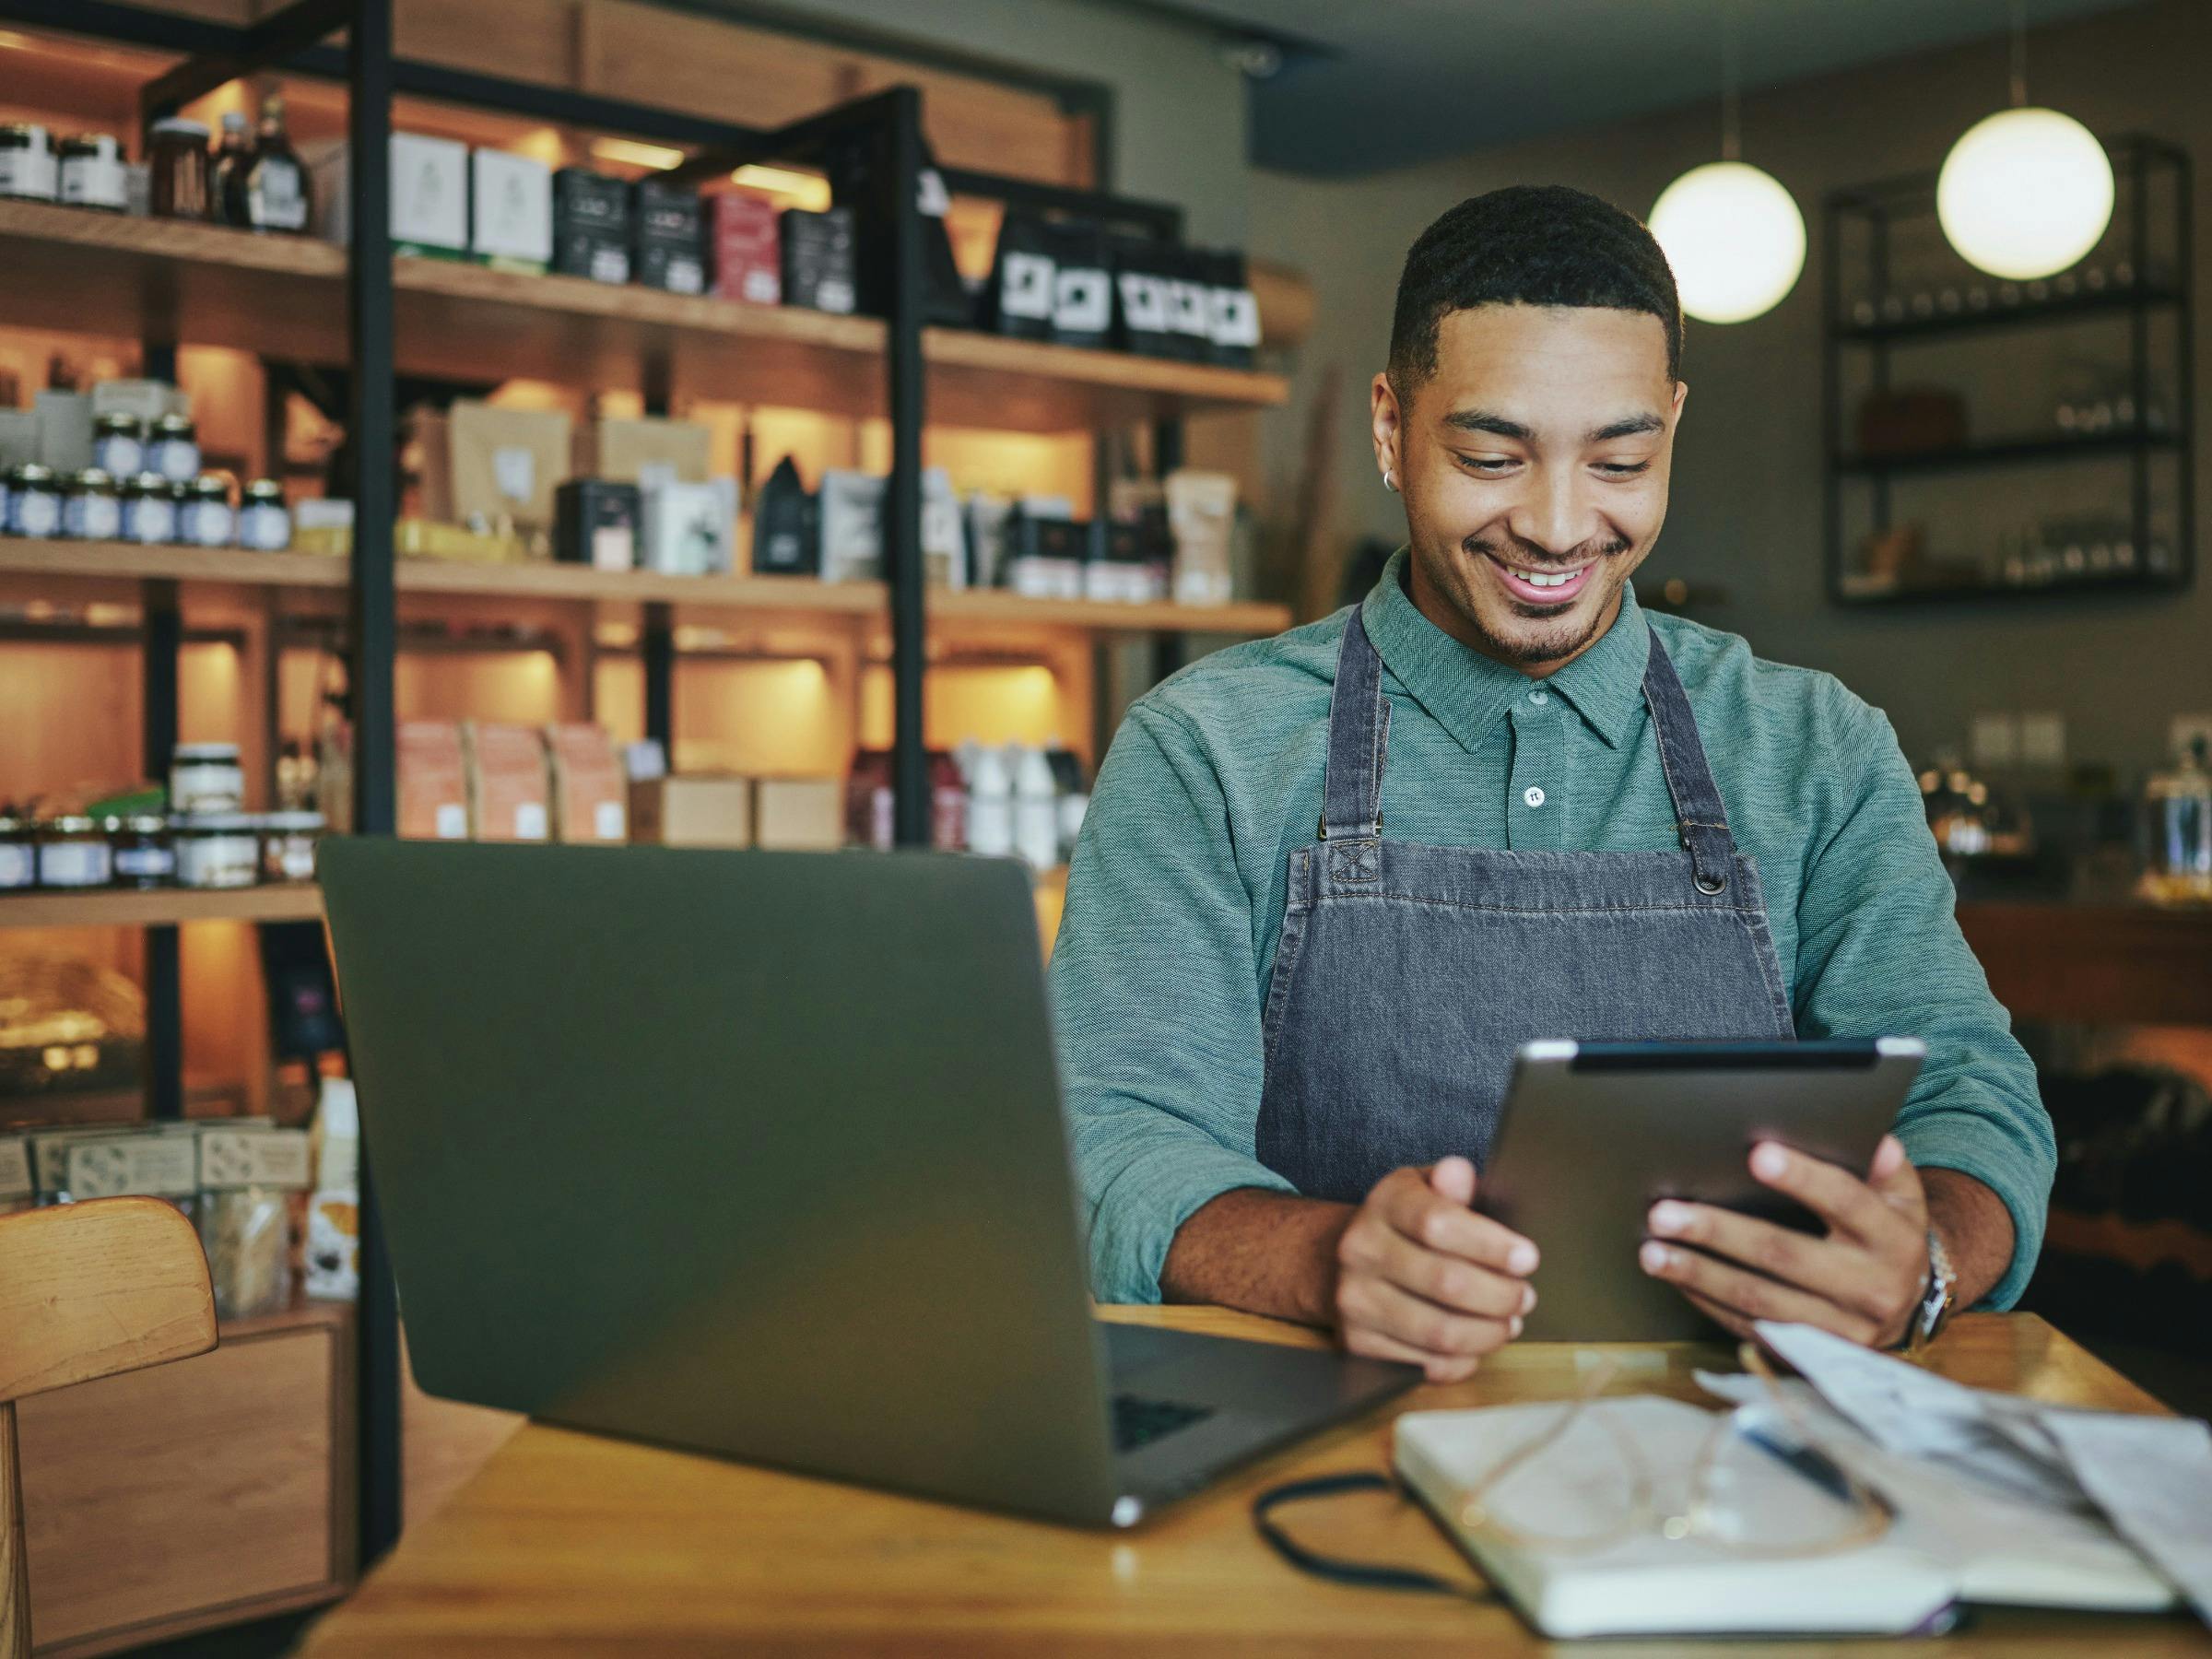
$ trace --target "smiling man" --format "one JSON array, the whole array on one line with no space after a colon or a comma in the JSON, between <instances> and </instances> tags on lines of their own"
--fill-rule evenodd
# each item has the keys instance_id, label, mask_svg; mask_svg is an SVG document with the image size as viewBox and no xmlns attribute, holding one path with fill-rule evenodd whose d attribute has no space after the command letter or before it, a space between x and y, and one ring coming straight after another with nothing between
<instances>
[{"instance_id":1,"label":"smiling man","mask_svg":"<svg viewBox=\"0 0 2212 1659\"><path fill-rule=\"evenodd\" d=\"M1665 258L1640 222L1586 194L1519 186L1465 201L1425 231L1406 261L1387 365L1371 394L1377 472L1405 500L1408 539L1365 601L1316 624L1207 657L1133 704L1101 770L1072 870L1051 982L1100 1299L1207 1300L1332 1326L1353 1352L1413 1361L1453 1380L1518 1333L1543 1284L1537 1248L1470 1207L1517 1045L1531 1039L1743 1039L1915 1034L1929 1060L1870 1170L1851 1172L1771 1146L1753 1149L1751 1174L1810 1206L1828 1224L1818 1237L1692 1203L1654 1206L1640 1265L1734 1331L1760 1317L1804 1321L1877 1346L1935 1328L1953 1304L2011 1305L2035 1263L2054 1153L2031 1068L1962 938L1913 778L1886 719L1828 676L1759 660L1743 639L1641 609L1631 582L1663 527L1674 438L1685 408L1680 310Z\"/></svg>"}]
</instances>

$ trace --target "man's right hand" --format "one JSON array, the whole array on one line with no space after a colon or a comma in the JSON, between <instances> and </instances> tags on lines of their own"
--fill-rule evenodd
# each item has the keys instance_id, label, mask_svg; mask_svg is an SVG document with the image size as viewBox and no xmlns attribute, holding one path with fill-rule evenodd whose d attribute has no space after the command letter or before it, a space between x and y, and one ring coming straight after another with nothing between
<instances>
[{"instance_id":1,"label":"man's right hand","mask_svg":"<svg viewBox=\"0 0 2212 1659\"><path fill-rule=\"evenodd\" d=\"M1518 1335L1536 1294L1526 1279L1538 1264L1536 1246L1496 1220L1471 1210L1477 1174L1468 1159L1452 1156L1428 1169L1402 1168L1378 1181L1337 1241L1334 1309L1344 1347L1354 1354L1420 1364L1430 1382L1458 1382L1473 1374L1482 1358Z\"/></svg>"}]
</instances>

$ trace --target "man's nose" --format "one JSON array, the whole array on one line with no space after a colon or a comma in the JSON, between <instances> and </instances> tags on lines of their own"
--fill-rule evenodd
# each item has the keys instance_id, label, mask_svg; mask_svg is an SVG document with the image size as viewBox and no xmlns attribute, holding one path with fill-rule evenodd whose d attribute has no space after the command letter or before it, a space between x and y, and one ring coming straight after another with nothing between
<instances>
[{"instance_id":1,"label":"man's nose","mask_svg":"<svg viewBox=\"0 0 2212 1659\"><path fill-rule=\"evenodd\" d=\"M1564 561L1587 544L1602 536L1604 526L1571 473L1538 478L1508 519L1508 527L1522 543L1556 561Z\"/></svg>"}]
</instances>

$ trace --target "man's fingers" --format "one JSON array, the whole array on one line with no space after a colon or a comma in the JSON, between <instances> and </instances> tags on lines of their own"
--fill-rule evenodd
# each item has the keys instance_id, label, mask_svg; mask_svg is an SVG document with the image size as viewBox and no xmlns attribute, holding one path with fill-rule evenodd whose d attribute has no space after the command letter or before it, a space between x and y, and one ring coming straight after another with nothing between
<instances>
[{"instance_id":1,"label":"man's fingers","mask_svg":"<svg viewBox=\"0 0 2212 1659\"><path fill-rule=\"evenodd\" d=\"M1404 1237L1427 1249L1459 1257L1499 1271L1524 1277L1535 1268L1539 1255L1535 1245L1491 1218L1477 1213L1438 1194L1425 1180L1394 1178L1382 1208L1384 1219Z\"/></svg>"},{"instance_id":2,"label":"man's fingers","mask_svg":"<svg viewBox=\"0 0 2212 1659\"><path fill-rule=\"evenodd\" d=\"M1665 1241L1691 1244L1778 1281L1873 1315L1882 1312L1882 1287L1866 1253L1853 1240L1806 1235L1765 1220L1712 1206L1676 1200L1664 1200L1653 1206L1646 1218L1652 1232Z\"/></svg>"},{"instance_id":3,"label":"man's fingers","mask_svg":"<svg viewBox=\"0 0 2212 1659\"><path fill-rule=\"evenodd\" d=\"M1382 1230L1361 1265L1371 1275L1452 1312L1502 1320L1529 1312L1535 1304L1535 1290L1521 1279L1477 1265L1463 1258L1428 1249L1388 1230Z\"/></svg>"},{"instance_id":4,"label":"man's fingers","mask_svg":"<svg viewBox=\"0 0 2212 1659\"><path fill-rule=\"evenodd\" d=\"M1682 1293L1687 1300L1708 1317L1741 1339L1756 1340L1756 1332L1751 1321L1697 1291L1683 1288Z\"/></svg>"},{"instance_id":5,"label":"man's fingers","mask_svg":"<svg viewBox=\"0 0 2212 1659\"><path fill-rule=\"evenodd\" d=\"M1761 1319L1810 1324L1865 1345L1877 1334L1875 1320L1806 1291L1777 1282L1680 1247L1649 1240L1641 1247L1639 1260L1645 1273L1689 1292L1694 1292L1749 1321Z\"/></svg>"},{"instance_id":6,"label":"man's fingers","mask_svg":"<svg viewBox=\"0 0 2212 1659\"><path fill-rule=\"evenodd\" d=\"M1422 1366L1426 1381L1434 1383L1461 1382L1473 1375L1480 1364L1480 1356L1449 1356L1430 1354L1367 1326L1346 1326L1343 1335L1347 1351L1359 1356Z\"/></svg>"},{"instance_id":7,"label":"man's fingers","mask_svg":"<svg viewBox=\"0 0 2212 1659\"><path fill-rule=\"evenodd\" d=\"M1871 1164L1867 1184L1894 1206L1910 1212L1916 1209L1924 1217L1926 1201L1924 1185L1917 1171L1896 1135L1884 1135Z\"/></svg>"},{"instance_id":8,"label":"man's fingers","mask_svg":"<svg viewBox=\"0 0 2212 1659\"><path fill-rule=\"evenodd\" d=\"M1463 1157L1452 1156L1439 1160L1429 1171L1429 1182L1432 1190L1448 1201L1465 1206L1472 1203L1476 1186L1476 1171L1470 1160Z\"/></svg>"},{"instance_id":9,"label":"man's fingers","mask_svg":"<svg viewBox=\"0 0 2212 1659\"><path fill-rule=\"evenodd\" d=\"M1752 1150L1748 1164L1753 1176L1764 1184L1791 1196L1818 1214L1835 1230L1869 1243L1880 1242L1898 1227L1901 1218L1897 1208L1865 1182L1838 1166L1771 1142L1762 1142ZM1924 1228L1924 1218L1912 1225Z\"/></svg>"},{"instance_id":10,"label":"man's fingers","mask_svg":"<svg viewBox=\"0 0 2212 1659\"><path fill-rule=\"evenodd\" d=\"M1382 1279L1367 1277L1343 1288L1338 1309L1347 1329L1357 1326L1376 1330L1427 1355L1463 1358L1486 1354L1509 1342L1521 1327L1520 1318L1500 1319L1458 1313L1410 1293Z\"/></svg>"}]
</instances>

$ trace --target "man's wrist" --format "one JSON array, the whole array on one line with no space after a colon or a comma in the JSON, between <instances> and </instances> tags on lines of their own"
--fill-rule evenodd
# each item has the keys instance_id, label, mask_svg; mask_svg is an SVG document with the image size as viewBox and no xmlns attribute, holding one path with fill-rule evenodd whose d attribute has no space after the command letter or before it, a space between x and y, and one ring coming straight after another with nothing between
<instances>
[{"instance_id":1,"label":"man's wrist","mask_svg":"<svg viewBox=\"0 0 2212 1659\"><path fill-rule=\"evenodd\" d=\"M1354 1206L1259 1188L1234 1188L1218 1194L1188 1217L1174 1235L1159 1278L1163 1300L1216 1304L1323 1327L1334 1327L1337 1242L1356 1212Z\"/></svg>"},{"instance_id":2,"label":"man's wrist","mask_svg":"<svg viewBox=\"0 0 2212 1659\"><path fill-rule=\"evenodd\" d=\"M1953 1272L1953 1311L1968 1308L1982 1300L2003 1279L2011 1264L2016 1236L2010 1211L1995 1192L1977 1178L1954 1170L1934 1167L1920 1171L1927 1203L1929 1230L1940 1241Z\"/></svg>"}]
</instances>

